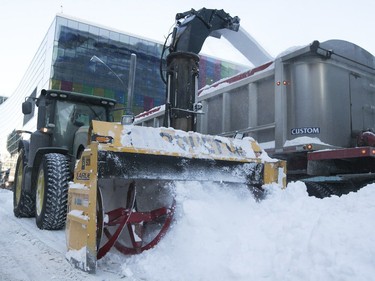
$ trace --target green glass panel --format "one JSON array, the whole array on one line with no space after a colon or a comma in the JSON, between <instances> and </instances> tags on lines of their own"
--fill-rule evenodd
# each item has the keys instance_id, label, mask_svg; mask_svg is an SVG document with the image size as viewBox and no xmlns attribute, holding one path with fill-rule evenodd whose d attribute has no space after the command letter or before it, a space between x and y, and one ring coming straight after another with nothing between
<instances>
[{"instance_id":1,"label":"green glass panel","mask_svg":"<svg viewBox=\"0 0 375 281\"><path fill-rule=\"evenodd\" d=\"M102 88L94 88L94 95L97 96L104 96L104 89Z\"/></svg>"},{"instance_id":2,"label":"green glass panel","mask_svg":"<svg viewBox=\"0 0 375 281\"><path fill-rule=\"evenodd\" d=\"M51 89L56 90L60 90L61 88L61 82L60 80L52 79L51 80Z\"/></svg>"},{"instance_id":3,"label":"green glass panel","mask_svg":"<svg viewBox=\"0 0 375 281\"><path fill-rule=\"evenodd\" d=\"M87 85L83 85L82 89L82 93L90 95L94 94L93 93L93 88Z\"/></svg>"},{"instance_id":4,"label":"green glass panel","mask_svg":"<svg viewBox=\"0 0 375 281\"><path fill-rule=\"evenodd\" d=\"M79 83L73 83L73 91L75 92L82 93L83 91L83 85Z\"/></svg>"}]
</instances>

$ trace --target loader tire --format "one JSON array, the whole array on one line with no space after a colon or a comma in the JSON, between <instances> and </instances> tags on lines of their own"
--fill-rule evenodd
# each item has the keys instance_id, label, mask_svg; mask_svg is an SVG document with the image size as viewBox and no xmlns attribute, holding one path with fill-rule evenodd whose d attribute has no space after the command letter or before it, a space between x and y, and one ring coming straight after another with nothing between
<instances>
[{"instance_id":1,"label":"loader tire","mask_svg":"<svg viewBox=\"0 0 375 281\"><path fill-rule=\"evenodd\" d=\"M18 157L16 167L14 184L13 185L13 212L16 217L33 217L35 214L35 201L31 193L25 191L23 186L24 184L24 171L26 164L25 153L23 149L21 149Z\"/></svg>"},{"instance_id":2,"label":"loader tire","mask_svg":"<svg viewBox=\"0 0 375 281\"><path fill-rule=\"evenodd\" d=\"M40 229L53 230L61 229L64 227L66 218L67 206L68 188L70 179L69 160L66 156L58 153L50 153L45 155L44 155L39 168L36 185L35 208L36 224Z\"/></svg>"}]
</instances>

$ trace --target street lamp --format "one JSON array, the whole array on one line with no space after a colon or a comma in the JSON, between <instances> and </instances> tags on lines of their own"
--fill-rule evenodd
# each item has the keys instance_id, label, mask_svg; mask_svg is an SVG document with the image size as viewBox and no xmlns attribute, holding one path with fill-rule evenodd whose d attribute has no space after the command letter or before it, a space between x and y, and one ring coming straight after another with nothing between
<instances>
[{"instance_id":1,"label":"street lamp","mask_svg":"<svg viewBox=\"0 0 375 281\"><path fill-rule=\"evenodd\" d=\"M134 88L135 77L136 61L136 56L135 54L131 54L130 62L129 75L128 86L128 90L127 105L125 109L125 113L122 117L121 122L124 125L129 125L133 123L134 121L134 115L132 111L132 103ZM125 89L125 84L118 74L113 71L105 62L95 55L91 57L90 62L100 63L104 65L110 72L114 74L124 87Z\"/></svg>"},{"instance_id":2,"label":"street lamp","mask_svg":"<svg viewBox=\"0 0 375 281\"><path fill-rule=\"evenodd\" d=\"M119 76L119 75L112 70L105 62L95 55L91 57L90 62L99 63L103 64L108 70L114 74L124 87L125 87L125 84Z\"/></svg>"}]
</instances>

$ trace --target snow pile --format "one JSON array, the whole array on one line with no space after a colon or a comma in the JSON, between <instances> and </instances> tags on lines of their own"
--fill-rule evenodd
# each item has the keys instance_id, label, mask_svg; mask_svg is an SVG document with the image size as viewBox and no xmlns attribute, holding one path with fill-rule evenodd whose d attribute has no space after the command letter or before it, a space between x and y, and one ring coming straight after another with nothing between
<instances>
[{"instance_id":1,"label":"snow pile","mask_svg":"<svg viewBox=\"0 0 375 281\"><path fill-rule=\"evenodd\" d=\"M228 86L234 83L254 75L258 75L273 68L274 68L274 62L272 61L256 67L236 74L230 77L227 77L213 83L213 84L205 86L198 91L198 96L202 97L203 96L215 92Z\"/></svg>"},{"instance_id":2,"label":"snow pile","mask_svg":"<svg viewBox=\"0 0 375 281\"><path fill-rule=\"evenodd\" d=\"M266 200L257 203L245 188L235 191L228 188L221 188L215 185L187 184L178 185L176 189L178 202L177 221L171 230L157 247L140 255L128 258L122 266L123 273L132 280L180 280L299 280L372 280L375 273L375 226L372 222L375 215L375 185L371 185L359 191L345 196L320 199L308 197L304 183L290 183L285 191L269 185L269 194Z\"/></svg>"},{"instance_id":3,"label":"snow pile","mask_svg":"<svg viewBox=\"0 0 375 281\"><path fill-rule=\"evenodd\" d=\"M290 140L285 141L284 146L285 147L290 147L303 145L310 144L315 144L323 146L332 147L332 145L322 142L319 138L315 137L311 137L303 136L302 137L298 137ZM262 148L263 149L271 149L275 148L275 141L268 141L270 142L259 143L259 144Z\"/></svg>"},{"instance_id":4,"label":"snow pile","mask_svg":"<svg viewBox=\"0 0 375 281\"><path fill-rule=\"evenodd\" d=\"M137 281L143 280L160 281L253 280L295 280L366 281L375 279L375 225L373 221L375 214L375 184L369 185L357 192L340 197L320 199L308 197L305 186L302 182L290 183L284 191L272 185L267 187L268 197L257 203L245 187L240 187L236 190L215 185L191 182L178 184L175 189L177 201L176 220L171 229L158 245L153 249L136 256L126 257L113 251L98 262L98 271L96 275L90 275L72 267L65 259L66 252L64 231L40 231L35 225L34 219L15 219L12 212L12 192L0 189L0 219L2 223L0 230L0 243L4 248L3 255L0 255L0 280L114 280ZM19 263L22 259L22 266L13 266Z\"/></svg>"},{"instance_id":5,"label":"snow pile","mask_svg":"<svg viewBox=\"0 0 375 281\"><path fill-rule=\"evenodd\" d=\"M301 136L303 137L298 137L294 139L290 140L287 140L284 145L284 147L301 145L306 144L318 144L327 146L331 146L330 145L323 142L318 138L317 137L313 137Z\"/></svg>"},{"instance_id":6,"label":"snow pile","mask_svg":"<svg viewBox=\"0 0 375 281\"><path fill-rule=\"evenodd\" d=\"M83 211L79 210L71 210L69 213L69 215L71 215L86 221L90 219L89 218L87 215L85 215Z\"/></svg>"},{"instance_id":7,"label":"snow pile","mask_svg":"<svg viewBox=\"0 0 375 281\"><path fill-rule=\"evenodd\" d=\"M76 189L88 190L89 188L85 185L81 183L79 183L69 182L69 188Z\"/></svg>"},{"instance_id":8,"label":"snow pile","mask_svg":"<svg viewBox=\"0 0 375 281\"><path fill-rule=\"evenodd\" d=\"M171 155L177 155L190 158L230 159L237 159L241 160L245 158L252 159L260 158L264 161L277 161L268 157L267 153L261 149L254 139L249 137L242 139L230 139L225 137L206 135L194 132L187 132L164 127L156 128L137 126L123 126L121 141L122 147L132 147L141 150L147 150L158 154Z\"/></svg>"},{"instance_id":9,"label":"snow pile","mask_svg":"<svg viewBox=\"0 0 375 281\"><path fill-rule=\"evenodd\" d=\"M87 249L88 248L84 247L79 250L71 250L67 251L66 256L65 254L66 259L73 263L74 262L76 267L81 269L84 270L88 271L90 270L87 265L86 261L87 253Z\"/></svg>"},{"instance_id":10,"label":"snow pile","mask_svg":"<svg viewBox=\"0 0 375 281\"><path fill-rule=\"evenodd\" d=\"M226 78L224 78L220 80L214 83L216 84L212 85L207 85L205 86L201 89L199 90L201 91L199 95L201 97L210 93L214 92L218 90L226 87L230 85L230 83L224 81L228 79Z\"/></svg>"},{"instance_id":11,"label":"snow pile","mask_svg":"<svg viewBox=\"0 0 375 281\"><path fill-rule=\"evenodd\" d=\"M165 110L165 105L160 105L162 106L157 106L147 111L145 111L141 113L136 116L135 117L134 123L137 124L138 124L145 120L146 119L150 119L158 116L164 114Z\"/></svg>"}]
</instances>

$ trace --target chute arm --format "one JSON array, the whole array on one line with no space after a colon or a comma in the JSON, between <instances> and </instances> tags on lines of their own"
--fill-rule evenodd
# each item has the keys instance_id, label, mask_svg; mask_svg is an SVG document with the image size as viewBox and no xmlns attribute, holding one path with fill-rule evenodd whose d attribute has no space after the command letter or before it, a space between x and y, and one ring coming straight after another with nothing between
<instances>
[{"instance_id":1,"label":"chute arm","mask_svg":"<svg viewBox=\"0 0 375 281\"><path fill-rule=\"evenodd\" d=\"M227 30L238 31L240 18L236 17L232 17L223 10L209 9L203 8L197 11L193 9L187 12L176 14L176 25L174 28L167 58L167 82L166 105L164 124L165 127L171 127L185 131L195 131L196 127L196 114L200 105L194 104L198 86L199 64L199 59L198 55L207 37L218 35L215 31L222 30Z\"/></svg>"},{"instance_id":2,"label":"chute arm","mask_svg":"<svg viewBox=\"0 0 375 281\"><path fill-rule=\"evenodd\" d=\"M178 13L176 16L177 23L173 31L172 37L172 41L169 48L170 52L189 52L198 54L200 51L206 38L214 31L222 29L227 29L235 31L238 31L240 19L236 16L232 17L223 10L209 9L203 8L197 11L193 9L183 13Z\"/></svg>"}]
</instances>

